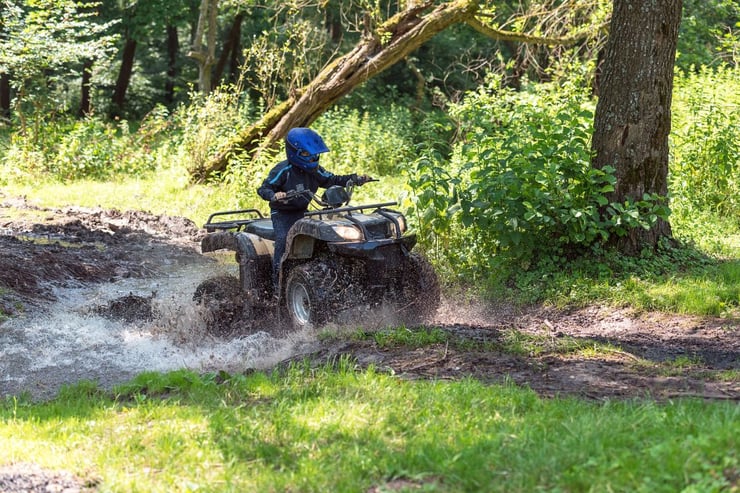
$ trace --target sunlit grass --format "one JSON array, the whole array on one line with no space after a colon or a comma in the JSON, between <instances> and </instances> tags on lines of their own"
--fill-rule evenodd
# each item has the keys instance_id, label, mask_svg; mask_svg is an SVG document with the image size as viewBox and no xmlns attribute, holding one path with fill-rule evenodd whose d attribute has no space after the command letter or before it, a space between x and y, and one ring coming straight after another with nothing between
<instances>
[{"instance_id":1,"label":"sunlit grass","mask_svg":"<svg viewBox=\"0 0 740 493\"><path fill-rule=\"evenodd\" d=\"M240 204L237 198L226 192L228 187L191 183L185 168L170 168L142 178L123 176L110 181L81 180L65 183L52 180L30 183L19 183L7 185L4 189L6 195L23 196L32 204L41 207L63 207L67 206L96 207L123 210L140 210L152 213L186 217L201 225L205 221L210 213L220 210L251 206Z\"/></svg>"},{"instance_id":2,"label":"sunlit grass","mask_svg":"<svg viewBox=\"0 0 740 493\"><path fill-rule=\"evenodd\" d=\"M598 260L586 259L570 265L570 269L554 270L538 270L516 273L517 289L509 290L493 289L493 295L508 297L523 304L534 302L551 304L559 307L588 305L598 303L644 311L659 311L684 314L729 317L734 318L740 317L740 259L734 259L698 261L688 259L684 264L677 261L665 273L655 272L665 268L658 263L648 260L636 265L619 267L620 271L610 272L606 275L597 271L594 267Z\"/></svg>"},{"instance_id":3,"label":"sunlit grass","mask_svg":"<svg viewBox=\"0 0 740 493\"><path fill-rule=\"evenodd\" d=\"M513 386L488 386L473 380L450 382L408 382L371 370L359 371L347 360L340 360L336 366L320 368L298 365L269 374L199 376L184 370L166 375L147 374L107 396L88 385L68 388L55 400L34 405L22 400L6 400L0 408L0 463L31 462L50 468L70 470L82 478L95 479L101 491L367 491L401 478L428 491L674 491L690 488L707 492L729 487L739 466L735 439L740 432L740 412L734 403L708 403L697 400L682 400L660 404L648 401L592 403L571 399L541 399L531 391Z\"/></svg>"},{"instance_id":4,"label":"sunlit grass","mask_svg":"<svg viewBox=\"0 0 740 493\"><path fill-rule=\"evenodd\" d=\"M41 180L31 183L26 182L10 183L3 188L4 195L14 197L26 197L31 204L41 207L63 207L67 206L98 207L109 209L146 211L151 213L185 217L192 220L198 225L202 225L211 213L222 210L232 210L242 208L255 208L268 212L268 204L258 197L257 191L232 184L211 184L193 183L184 167L174 166L143 177L122 176L110 181L82 180L63 182L52 180ZM372 202L402 201L407 193L401 177L382 177L381 181L356 188L352 204Z\"/></svg>"}]
</instances>

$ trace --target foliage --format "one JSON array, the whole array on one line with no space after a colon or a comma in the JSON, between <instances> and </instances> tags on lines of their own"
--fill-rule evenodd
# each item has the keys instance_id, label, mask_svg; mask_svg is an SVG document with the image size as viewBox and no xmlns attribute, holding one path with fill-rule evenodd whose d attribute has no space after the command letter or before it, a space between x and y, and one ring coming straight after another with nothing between
<instances>
[{"instance_id":1,"label":"foliage","mask_svg":"<svg viewBox=\"0 0 740 493\"><path fill-rule=\"evenodd\" d=\"M604 195L612 191L615 179L611 168L599 170L590 166L590 148L594 103L577 80L560 84L540 84L521 92L501 88L495 81L469 96L452 110L452 115L460 120L461 135L450 163L431 152L418 161L410 183L417 194L415 211L421 226L431 233L426 239L445 245L445 249L436 249L444 264L453 265L462 277L486 275L512 261L525 269L542 258L564 260L606 242L613 236L621 236L634 227L648 228L668 212L660 198L646 194L639 202L609 203Z\"/></svg>"},{"instance_id":2,"label":"foliage","mask_svg":"<svg viewBox=\"0 0 740 493\"><path fill-rule=\"evenodd\" d=\"M139 128L132 132L128 121L120 121L115 124L97 117L78 120L67 118L48 119L40 123L39 127L30 132L13 134L7 149L0 161L0 167L5 170L4 179L21 181L52 177L58 180L105 179L118 175L139 175L153 170L161 158L160 153L166 146L168 123L166 112L154 111L140 123Z\"/></svg>"},{"instance_id":3,"label":"foliage","mask_svg":"<svg viewBox=\"0 0 740 493\"><path fill-rule=\"evenodd\" d=\"M333 170L359 171L376 175L394 175L416 156L414 143L416 130L413 124L414 118L408 109L394 105L390 105L383 108L362 112L358 110L341 107L326 112L312 127L322 135L325 141L330 143L331 152L326 157L331 160Z\"/></svg>"},{"instance_id":4,"label":"foliage","mask_svg":"<svg viewBox=\"0 0 740 493\"><path fill-rule=\"evenodd\" d=\"M0 72L9 76L10 83L16 90L16 108L24 125L23 113L29 112L36 118L41 118L50 111L67 111L64 95L72 73L72 78L79 77L83 63L102 59L111 56L113 44L116 38L107 33L117 21L102 22L97 19L95 9L100 4L79 2L68 0L42 0L31 2L20 2L16 0L5 0L2 5L3 16L0 31L3 40L0 44Z\"/></svg>"},{"instance_id":5,"label":"foliage","mask_svg":"<svg viewBox=\"0 0 740 493\"><path fill-rule=\"evenodd\" d=\"M16 398L0 401L0 462L32 462L46 468L68 470L85 479L93 472L98 489L105 491L322 491L362 492L382 489L399 481L427 491L725 491L731 491L740 464L735 445L739 431L738 406L731 402L674 399L661 403L643 400L590 402L574 399L542 399L529 390L510 385L487 385L469 378L458 381L408 381L372 370L362 371L344 357L334 364L318 368L297 364L271 373L255 372L244 374L176 372L168 374L145 374L109 394L88 383L65 389L57 399L37 404Z\"/></svg>"},{"instance_id":6,"label":"foliage","mask_svg":"<svg viewBox=\"0 0 740 493\"><path fill-rule=\"evenodd\" d=\"M676 75L671 139L672 147L672 157L670 169L670 189L673 207L678 212L677 220L683 222L689 217L702 211L711 212L721 217L734 218L740 226L740 143L737 137L740 133L740 68L719 67L715 69L703 69L697 72L680 72Z\"/></svg>"},{"instance_id":7,"label":"foliage","mask_svg":"<svg viewBox=\"0 0 740 493\"><path fill-rule=\"evenodd\" d=\"M677 66L684 70L706 66L720 66L724 64L731 64L735 66L740 62L740 3L736 0L684 0L684 4L677 49Z\"/></svg>"},{"instance_id":8,"label":"foliage","mask_svg":"<svg viewBox=\"0 0 740 493\"><path fill-rule=\"evenodd\" d=\"M280 100L304 87L318 72L325 61L330 41L328 37L329 33L319 24L320 19L313 22L309 19L291 15L290 18L281 29L266 29L258 36L254 38L244 53L245 59L242 66L243 74L249 85L260 96L260 104L270 109Z\"/></svg>"},{"instance_id":9,"label":"foliage","mask_svg":"<svg viewBox=\"0 0 740 493\"><path fill-rule=\"evenodd\" d=\"M191 175L196 175L212 155L220 150L225 142L240 128L244 127L250 122L252 107L250 101L242 96L239 87L227 87L221 86L204 97L193 97L192 104L180 106L174 115L175 126L178 131L183 157Z\"/></svg>"}]
</instances>

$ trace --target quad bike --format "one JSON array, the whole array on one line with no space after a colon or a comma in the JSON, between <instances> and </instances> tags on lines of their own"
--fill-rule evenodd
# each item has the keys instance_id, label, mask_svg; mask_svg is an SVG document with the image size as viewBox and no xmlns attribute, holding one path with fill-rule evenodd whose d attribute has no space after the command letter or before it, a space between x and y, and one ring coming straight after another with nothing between
<instances>
[{"instance_id":1,"label":"quad bike","mask_svg":"<svg viewBox=\"0 0 740 493\"><path fill-rule=\"evenodd\" d=\"M416 242L415 235L406 233L407 226L404 214L389 208L397 202L349 206L355 184L349 182L346 187L336 186L329 187L320 198L308 190L288 192L286 199L302 193L311 196L313 209L293 225L287 237L285 253L280 266L277 293L273 287L271 277L274 234L271 219L254 209L217 212L211 215L204 226L207 232L201 243L202 253L226 249L234 251L239 268L239 278L217 278L204 281L196 290L195 300L224 300L238 291L242 305L238 316L249 318L276 312L283 323L296 330L319 326L339 319L339 315L358 308L392 310L396 322L406 324L421 324L435 314L440 301L440 285L431 264L419 254L411 252Z\"/></svg>"}]
</instances>

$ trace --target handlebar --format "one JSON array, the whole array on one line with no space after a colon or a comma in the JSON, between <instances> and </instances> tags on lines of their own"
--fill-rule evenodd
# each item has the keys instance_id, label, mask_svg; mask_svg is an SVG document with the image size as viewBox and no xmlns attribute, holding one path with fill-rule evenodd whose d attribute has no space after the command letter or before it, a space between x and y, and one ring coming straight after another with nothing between
<instances>
[{"instance_id":1,"label":"handlebar","mask_svg":"<svg viewBox=\"0 0 740 493\"><path fill-rule=\"evenodd\" d=\"M273 201L280 202L286 202L294 198L301 196L308 196L309 200L313 200L321 206L329 208L337 206L325 201L310 190L292 190L285 192L285 196L279 199L272 199ZM345 204L350 200L355 186L361 186L367 183L381 181L376 178L369 177L364 180L361 177L357 184L352 180L348 180L345 186L343 187L347 194L347 198Z\"/></svg>"}]
</instances>

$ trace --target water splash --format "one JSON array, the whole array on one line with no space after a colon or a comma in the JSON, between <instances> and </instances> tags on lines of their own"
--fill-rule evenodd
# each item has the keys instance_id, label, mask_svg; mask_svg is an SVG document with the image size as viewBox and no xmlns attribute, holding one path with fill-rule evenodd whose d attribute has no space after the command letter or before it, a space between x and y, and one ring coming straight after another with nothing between
<instances>
[{"instance_id":1,"label":"water splash","mask_svg":"<svg viewBox=\"0 0 740 493\"><path fill-rule=\"evenodd\" d=\"M28 392L33 396L52 394L63 385L85 380L95 381L104 388L121 383L144 371L167 371L184 368L200 371L224 370L230 372L238 372L250 368L266 368L292 355L301 338L278 339L263 330L247 336L225 339L215 337L206 332L204 316L192 298L195 287L206 278L219 274L234 273L236 266L213 262L191 265L173 265L168 272L154 279L126 279L112 283L56 290L57 301L46 309L7 321L0 332L0 396ZM153 320L128 323L104 317L92 308L131 294L152 299Z\"/></svg>"}]
</instances>

